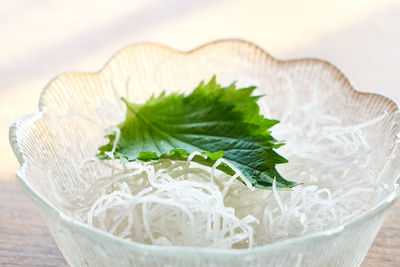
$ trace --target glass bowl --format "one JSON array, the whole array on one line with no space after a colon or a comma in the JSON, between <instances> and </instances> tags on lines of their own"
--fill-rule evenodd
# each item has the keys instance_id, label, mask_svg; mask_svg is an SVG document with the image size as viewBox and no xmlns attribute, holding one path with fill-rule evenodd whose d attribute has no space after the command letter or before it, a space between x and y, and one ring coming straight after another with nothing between
<instances>
[{"instance_id":1,"label":"glass bowl","mask_svg":"<svg viewBox=\"0 0 400 267\"><path fill-rule=\"evenodd\" d=\"M71 266L316 266L356 266L360 265L384 220L386 213L397 197L397 180L400 161L397 142L399 108L395 102L384 96L356 91L347 79L336 67L325 61L314 59L282 61L276 60L254 44L239 40L224 40L207 44L189 52L180 52L161 45L151 44L138 44L122 49L97 73L67 73L59 75L48 84L41 95L38 112L16 119L10 127L10 143L21 165L17 172L17 178L28 195L36 202L59 249ZM95 124L100 121L98 107L105 101L118 108L116 114L125 112L120 104L120 96L140 103L154 94L173 91L188 92L202 80L209 80L214 74L224 86L236 80L239 87L254 85L258 87L256 93L269 95L260 103L262 112L268 111L275 118L279 119L286 105L287 90L286 85L288 76L296 86L298 101L307 101L311 96L311 85L318 79L318 89L326 97L323 112L336 116L349 124L365 121L385 112L387 116L379 123L367 131L367 140L376 147L372 169L377 172L385 169L384 181L390 186L390 194L373 208L340 227L250 249L223 249L155 246L128 241L74 220L64 209L62 204L63 198L79 193L81 183L76 172L82 159L97 152L98 144L93 143L94 137L104 134ZM108 118L111 122L119 123L117 118ZM88 119L96 123L87 123Z\"/></svg>"}]
</instances>

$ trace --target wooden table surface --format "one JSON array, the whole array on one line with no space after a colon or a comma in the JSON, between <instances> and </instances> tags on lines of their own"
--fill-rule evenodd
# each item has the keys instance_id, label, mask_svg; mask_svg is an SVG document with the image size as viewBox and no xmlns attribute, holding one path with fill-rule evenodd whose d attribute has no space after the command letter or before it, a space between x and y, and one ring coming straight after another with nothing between
<instances>
[{"instance_id":1,"label":"wooden table surface","mask_svg":"<svg viewBox=\"0 0 400 267\"><path fill-rule=\"evenodd\" d=\"M52 239L37 209L18 184L13 174L9 174L9 179L0 180L0 210L3 214L0 217L0 266L6 265L15 266L68 266ZM400 215L398 211L400 207L400 201L397 201L390 211L383 226L368 253L362 265L364 267L396 266L400 266Z\"/></svg>"}]
</instances>

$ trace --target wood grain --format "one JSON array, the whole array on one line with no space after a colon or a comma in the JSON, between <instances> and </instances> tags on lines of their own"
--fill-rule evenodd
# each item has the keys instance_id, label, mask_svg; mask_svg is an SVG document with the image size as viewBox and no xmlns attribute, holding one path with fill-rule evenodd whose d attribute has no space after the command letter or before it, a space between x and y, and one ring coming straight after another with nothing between
<instances>
[{"instance_id":1,"label":"wood grain","mask_svg":"<svg viewBox=\"0 0 400 267\"><path fill-rule=\"evenodd\" d=\"M66 262L53 241L38 210L30 199L26 196L14 177L8 177L11 179L0 179L0 266L67 266Z\"/></svg>"},{"instance_id":2,"label":"wood grain","mask_svg":"<svg viewBox=\"0 0 400 267\"><path fill-rule=\"evenodd\" d=\"M400 266L400 201L397 201L391 208L387 217L378 235L368 253L362 265L363 267L396 266Z\"/></svg>"},{"instance_id":3,"label":"wood grain","mask_svg":"<svg viewBox=\"0 0 400 267\"><path fill-rule=\"evenodd\" d=\"M56 246L49 233L39 212L32 202L24 193L12 174L8 174L6 178L0 179L0 266L67 266L66 262ZM396 266L400 266L400 200L391 209L389 214L382 228L362 265L363 267Z\"/></svg>"}]
</instances>

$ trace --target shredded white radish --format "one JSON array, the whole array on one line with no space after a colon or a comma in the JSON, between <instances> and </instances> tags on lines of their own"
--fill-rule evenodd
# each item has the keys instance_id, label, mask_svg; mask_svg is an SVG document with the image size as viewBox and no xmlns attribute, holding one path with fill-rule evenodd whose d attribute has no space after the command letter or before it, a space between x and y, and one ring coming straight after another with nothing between
<instances>
[{"instance_id":1,"label":"shredded white radish","mask_svg":"<svg viewBox=\"0 0 400 267\"><path fill-rule=\"evenodd\" d=\"M253 246L253 226L260 222L251 215L240 218L236 216L234 208L225 206L223 192L226 188L222 189L216 184L210 181L210 173L204 176L199 175L207 171L198 165L190 164L189 169L179 161L175 163L165 160L161 163L132 162L122 165L117 162L112 178L99 179L94 185L97 189L98 196L93 197L94 190L88 190L84 198L89 202L84 204L77 214L79 219L91 225L127 239L150 244L225 248ZM106 164L102 161L97 161L92 164ZM234 183L227 178L226 183ZM230 176L223 175L225 179ZM188 179L182 179L187 175Z\"/></svg>"},{"instance_id":2,"label":"shredded white radish","mask_svg":"<svg viewBox=\"0 0 400 267\"><path fill-rule=\"evenodd\" d=\"M378 173L370 168L377 145L370 142L366 133L367 128L375 127L385 119L387 114L383 113L370 120L347 125L338 117L322 112L328 96L319 96L316 87L309 102L301 104L289 79L288 106L277 125L272 128L272 135L279 140L284 140L285 144L277 152L289 160L288 164L279 165L278 170L286 179L304 183L290 190L278 191L274 180L272 191L256 189L245 178L241 172L225 159L220 159L211 167L204 167L192 161L195 156L207 157L201 152L193 152L186 162L174 162L167 160L152 162L138 162L121 163L113 157L116 146L106 153L113 159L104 161L91 158L83 161L78 170L85 191L72 200L64 201L64 205L73 217L92 226L129 240L142 243L166 246L182 246L224 248L248 248L337 227L367 211L384 198L393 188L383 182L381 178L386 174L394 157L390 157ZM119 128L112 128L117 118L121 119L121 112L111 113L118 109L105 101L103 106L96 109L102 123L116 135L116 144L120 135ZM237 173L230 177L216 168L220 163L225 163ZM102 170L95 174L91 170ZM245 185L236 178L241 177Z\"/></svg>"},{"instance_id":3,"label":"shredded white radish","mask_svg":"<svg viewBox=\"0 0 400 267\"><path fill-rule=\"evenodd\" d=\"M277 191L274 187L273 192L274 198L268 198L263 215L262 223L256 230L265 231L266 235L259 235L259 244L272 242L332 228L340 225L354 218L372 207L386 196L389 191L388 186L379 179L385 175L385 166L379 174L375 174L371 168L373 164L371 155L378 147L372 147L365 134L365 128L377 126L388 114L384 113L373 119L346 126L340 118L321 112L325 104L323 96L318 96L318 90L314 89L311 101L305 104L295 103L298 98L291 82L289 79L288 84L290 92L289 97L291 105L282 116L281 122L272 128L272 132L275 138L285 141L285 145L276 150L290 160L288 164L278 165L278 169L284 178L304 183L304 185L296 187L289 191Z\"/></svg>"}]
</instances>

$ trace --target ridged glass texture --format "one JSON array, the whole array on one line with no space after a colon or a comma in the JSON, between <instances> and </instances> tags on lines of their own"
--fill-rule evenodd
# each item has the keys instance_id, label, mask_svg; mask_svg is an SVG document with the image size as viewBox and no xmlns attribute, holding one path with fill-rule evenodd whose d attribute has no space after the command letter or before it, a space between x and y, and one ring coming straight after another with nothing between
<instances>
[{"instance_id":1,"label":"ridged glass texture","mask_svg":"<svg viewBox=\"0 0 400 267\"><path fill-rule=\"evenodd\" d=\"M48 227L63 255L71 266L291 266L359 266L365 256L383 221L388 208L397 197L395 187L400 161L400 157L394 144L398 130L397 118L398 107L392 100L381 95L356 92L344 75L335 67L324 61L313 59L278 61L256 46L246 41L234 40L225 40L208 44L189 52L178 52L167 47L153 44L139 44L122 49L98 73L68 73L59 75L48 84L42 93L38 112L18 119L10 127L10 142L22 167L16 172L20 183L31 198L35 200L46 220ZM145 245L127 241L80 223L68 217L60 202L60 196L71 197L80 193L80 183L77 173L77 169L82 159L97 152L96 137L102 135L102 131L92 123L88 123L88 119L99 122L100 118L95 109L105 101L123 110L118 104L120 95L136 102L142 102L153 94L178 90L185 92L192 89L202 80L209 80L215 74L222 84L227 85L236 79L238 86L257 85L257 94L267 94L260 104L263 112L268 112L272 118L279 118L287 104L289 79L293 84L300 102L309 100L316 81L318 90L324 97L324 113L340 117L347 125L376 117L384 112L388 114L383 121L367 132L367 139L374 144L379 141L379 150L374 157L372 169L378 172L384 167L387 157L392 155L394 159L384 179L393 186L393 193L373 209L340 228L288 240L248 250L227 250L181 247L164 247Z\"/></svg>"}]
</instances>

